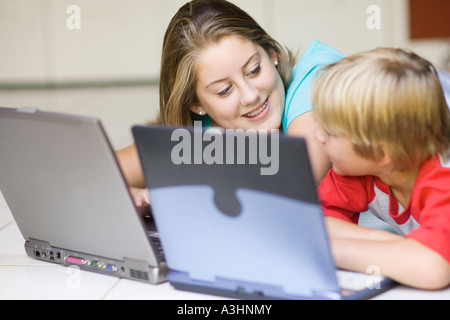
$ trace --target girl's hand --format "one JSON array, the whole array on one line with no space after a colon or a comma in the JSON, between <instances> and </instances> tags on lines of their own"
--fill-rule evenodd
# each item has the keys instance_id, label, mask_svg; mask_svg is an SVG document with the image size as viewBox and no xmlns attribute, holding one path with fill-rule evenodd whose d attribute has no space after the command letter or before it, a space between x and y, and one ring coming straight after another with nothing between
<instances>
[{"instance_id":1,"label":"girl's hand","mask_svg":"<svg viewBox=\"0 0 450 320\"><path fill-rule=\"evenodd\" d=\"M146 215L150 213L150 202L148 192L146 188L140 188L130 187L130 192L134 201L135 205L138 209L139 211L142 215Z\"/></svg>"}]
</instances>

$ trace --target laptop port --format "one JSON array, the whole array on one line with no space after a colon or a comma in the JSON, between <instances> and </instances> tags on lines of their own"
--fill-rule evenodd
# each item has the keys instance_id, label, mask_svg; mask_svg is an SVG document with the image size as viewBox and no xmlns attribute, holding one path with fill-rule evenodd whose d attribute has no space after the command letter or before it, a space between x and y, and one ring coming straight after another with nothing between
<instances>
[{"instance_id":1,"label":"laptop port","mask_svg":"<svg viewBox=\"0 0 450 320\"><path fill-rule=\"evenodd\" d=\"M106 270L109 271L115 272L117 269L117 267L115 265L109 264L106 266Z\"/></svg>"},{"instance_id":2,"label":"laptop port","mask_svg":"<svg viewBox=\"0 0 450 320\"><path fill-rule=\"evenodd\" d=\"M66 256L66 261L73 264L83 265L85 262L85 260L81 258L69 256L67 258Z\"/></svg>"}]
</instances>

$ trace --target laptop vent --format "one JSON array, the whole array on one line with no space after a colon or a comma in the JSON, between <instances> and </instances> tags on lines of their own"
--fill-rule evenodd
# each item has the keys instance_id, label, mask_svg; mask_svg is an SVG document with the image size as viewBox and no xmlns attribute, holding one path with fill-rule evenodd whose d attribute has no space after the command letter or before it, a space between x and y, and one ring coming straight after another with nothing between
<instances>
[{"instance_id":1,"label":"laptop vent","mask_svg":"<svg viewBox=\"0 0 450 320\"><path fill-rule=\"evenodd\" d=\"M148 281L149 280L149 276L147 272L142 271L133 269L130 269L130 276L137 279L144 280Z\"/></svg>"}]
</instances>

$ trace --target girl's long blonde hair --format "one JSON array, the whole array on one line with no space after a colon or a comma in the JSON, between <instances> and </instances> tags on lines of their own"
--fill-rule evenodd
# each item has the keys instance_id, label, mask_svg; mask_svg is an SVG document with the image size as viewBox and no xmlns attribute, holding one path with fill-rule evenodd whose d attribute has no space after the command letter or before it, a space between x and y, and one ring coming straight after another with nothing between
<instances>
[{"instance_id":1,"label":"girl's long blonde hair","mask_svg":"<svg viewBox=\"0 0 450 320\"><path fill-rule=\"evenodd\" d=\"M225 0L194 0L182 6L172 19L165 34L162 53L159 90L160 96L160 114L157 122L161 124L178 126L191 125L199 116L191 112L189 107L197 102L195 64L200 51L212 44L218 43L224 36L235 36L247 39L260 46L269 54L274 51L277 55L279 64L277 68L286 88L289 83L295 60L290 51L283 48L262 29L258 23L245 12L235 5Z\"/></svg>"}]
</instances>

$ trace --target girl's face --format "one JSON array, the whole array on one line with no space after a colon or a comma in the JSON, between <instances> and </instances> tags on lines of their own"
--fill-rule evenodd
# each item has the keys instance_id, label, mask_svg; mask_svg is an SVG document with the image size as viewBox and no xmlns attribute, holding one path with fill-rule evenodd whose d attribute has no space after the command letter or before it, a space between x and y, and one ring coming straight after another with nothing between
<instances>
[{"instance_id":1,"label":"girl's face","mask_svg":"<svg viewBox=\"0 0 450 320\"><path fill-rule=\"evenodd\" d=\"M197 80L196 92L199 103L191 106L191 112L207 114L211 117L213 124L226 128L237 129L276 129L280 128L285 99L285 89L281 78L275 66L277 57L275 53L270 57L262 47L239 37L230 36L223 38L217 45L212 45L203 50L197 58L196 70Z\"/></svg>"}]
</instances>

